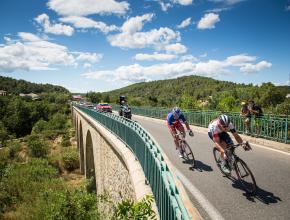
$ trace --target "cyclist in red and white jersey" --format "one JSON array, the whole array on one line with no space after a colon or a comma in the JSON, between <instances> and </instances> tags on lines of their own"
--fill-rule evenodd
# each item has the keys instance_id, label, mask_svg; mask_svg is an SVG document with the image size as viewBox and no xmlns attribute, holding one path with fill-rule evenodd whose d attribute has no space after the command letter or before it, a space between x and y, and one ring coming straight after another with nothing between
<instances>
[{"instance_id":1,"label":"cyclist in red and white jersey","mask_svg":"<svg viewBox=\"0 0 290 220\"><path fill-rule=\"evenodd\" d=\"M235 138L235 139L238 143L242 145L245 150L249 150L247 145L236 131L236 130L233 124L230 120L229 116L222 114L216 119L210 122L208 129L208 135L210 138L215 144L215 146L221 154L222 161L221 166L222 170L226 173L231 173L226 165L226 163L225 158L226 160L225 149L226 149L228 145L232 145L233 143L232 139L231 138L227 132L230 131Z\"/></svg>"}]
</instances>

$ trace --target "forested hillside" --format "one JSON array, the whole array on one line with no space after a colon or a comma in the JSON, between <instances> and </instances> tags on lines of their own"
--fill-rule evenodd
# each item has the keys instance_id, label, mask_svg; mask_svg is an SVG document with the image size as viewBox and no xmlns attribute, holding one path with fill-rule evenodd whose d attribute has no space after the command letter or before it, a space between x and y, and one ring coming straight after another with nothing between
<instances>
[{"instance_id":1,"label":"forested hillside","mask_svg":"<svg viewBox=\"0 0 290 220\"><path fill-rule=\"evenodd\" d=\"M0 219L7 220L13 220L20 219L24 220L37 219L86 219L90 220L99 219L134 219L138 218L147 219L155 215L151 207L152 197L146 197L140 202L133 202L125 200L117 204L107 195L95 195L95 184L94 179L86 180L79 170L79 156L75 138L75 132L71 122L69 100L71 96L66 89L58 86L36 84L4 77L1 77L0 89L8 91L8 96L0 96ZM34 100L20 97L18 93L29 93L32 92L40 95L40 99ZM99 207L111 207L110 212Z\"/></svg>"},{"instance_id":2,"label":"forested hillside","mask_svg":"<svg viewBox=\"0 0 290 220\"><path fill-rule=\"evenodd\" d=\"M56 92L69 93L69 91L63 87L47 84L39 84L33 83L23 80L18 80L8 77L6 77L0 76L0 90L4 90L8 92L10 94L29 93L42 93L47 92L45 93L52 92Z\"/></svg>"},{"instance_id":3,"label":"forested hillside","mask_svg":"<svg viewBox=\"0 0 290 220\"><path fill-rule=\"evenodd\" d=\"M10 136L21 137L30 134L35 124L39 121L51 121L51 126L53 127L58 123L62 123L67 120L70 111L68 101L71 97L70 93L64 87L45 84L46 85L32 83L22 80L17 80L6 77L0 77L0 90L5 90L9 94L6 96L0 96L0 142L2 142ZM38 94L40 99L35 101L23 98L19 96L19 93L32 93L30 92Z\"/></svg>"},{"instance_id":4,"label":"forested hillside","mask_svg":"<svg viewBox=\"0 0 290 220\"><path fill-rule=\"evenodd\" d=\"M251 99L255 100L256 103L260 104L265 111L270 112L284 114L289 114L290 104L290 99L285 96L290 93L289 87L285 86L276 86L271 83L264 83L258 87L251 84L241 84L225 81L220 81L210 78L198 76L186 76L181 78L140 83L134 84L123 88L100 94L100 93L93 94L106 101L116 102L119 95L126 95L131 105L138 105L170 107L178 105L183 108L208 109L230 111L239 111L241 101L245 101ZM94 96L90 92L87 97Z\"/></svg>"}]
</instances>

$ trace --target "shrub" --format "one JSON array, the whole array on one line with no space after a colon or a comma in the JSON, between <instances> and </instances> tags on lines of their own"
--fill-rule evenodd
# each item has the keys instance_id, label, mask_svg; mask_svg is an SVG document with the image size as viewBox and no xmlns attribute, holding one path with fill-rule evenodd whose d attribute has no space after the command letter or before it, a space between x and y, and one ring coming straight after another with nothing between
<instances>
[{"instance_id":1,"label":"shrub","mask_svg":"<svg viewBox=\"0 0 290 220\"><path fill-rule=\"evenodd\" d=\"M21 144L18 142L12 141L8 143L7 146L9 150L9 155L10 159L14 159L17 154L20 150L21 148Z\"/></svg>"},{"instance_id":2,"label":"shrub","mask_svg":"<svg viewBox=\"0 0 290 220\"><path fill-rule=\"evenodd\" d=\"M39 194L45 185L43 183L46 181L50 181L58 176L57 170L48 164L48 161L43 159L32 159L29 163L25 164L14 163L7 166L4 171L2 178L0 182L0 213L8 209L15 204L23 202L25 200L34 201L35 197Z\"/></svg>"},{"instance_id":3,"label":"shrub","mask_svg":"<svg viewBox=\"0 0 290 220\"><path fill-rule=\"evenodd\" d=\"M58 169L59 173L62 173L61 162L61 156L59 155L52 155L54 156L49 156L48 159L49 164L57 169Z\"/></svg>"},{"instance_id":4,"label":"shrub","mask_svg":"<svg viewBox=\"0 0 290 220\"><path fill-rule=\"evenodd\" d=\"M32 130L32 133L37 134L41 133L46 130L48 129L48 122L45 121L41 119L41 120L38 121L34 126Z\"/></svg>"},{"instance_id":5,"label":"shrub","mask_svg":"<svg viewBox=\"0 0 290 220\"><path fill-rule=\"evenodd\" d=\"M57 113L54 115L53 116L51 120L50 118L49 124L49 128L53 130L64 130L66 128L67 116L63 114Z\"/></svg>"},{"instance_id":6,"label":"shrub","mask_svg":"<svg viewBox=\"0 0 290 220\"><path fill-rule=\"evenodd\" d=\"M52 190L47 187L41 194L33 204L27 205L23 204L21 210L24 215L24 219L40 219L47 220L56 219L83 220L96 220L100 219L100 215L98 211L97 202L97 196L94 194L90 194L82 189L78 190L60 189Z\"/></svg>"},{"instance_id":7,"label":"shrub","mask_svg":"<svg viewBox=\"0 0 290 220\"><path fill-rule=\"evenodd\" d=\"M78 153L75 149L69 148L63 152L62 158L64 166L64 168L68 170L69 171L73 171L75 169L79 168L79 157Z\"/></svg>"},{"instance_id":8,"label":"shrub","mask_svg":"<svg viewBox=\"0 0 290 220\"><path fill-rule=\"evenodd\" d=\"M48 144L43 140L41 136L36 135L32 135L28 137L28 143L29 155L32 157L36 157L43 158L47 157L48 153Z\"/></svg>"},{"instance_id":9,"label":"shrub","mask_svg":"<svg viewBox=\"0 0 290 220\"><path fill-rule=\"evenodd\" d=\"M68 134L65 134L62 138L62 139L61 143L62 147L67 147L71 145L70 138Z\"/></svg>"},{"instance_id":10,"label":"shrub","mask_svg":"<svg viewBox=\"0 0 290 220\"><path fill-rule=\"evenodd\" d=\"M124 219L156 219L156 215L151 206L152 206L153 198L152 196L147 195L147 196L143 198L140 202L134 202L130 200L125 200L119 203L116 208L114 216L116 217L114 219L126 220Z\"/></svg>"}]
</instances>

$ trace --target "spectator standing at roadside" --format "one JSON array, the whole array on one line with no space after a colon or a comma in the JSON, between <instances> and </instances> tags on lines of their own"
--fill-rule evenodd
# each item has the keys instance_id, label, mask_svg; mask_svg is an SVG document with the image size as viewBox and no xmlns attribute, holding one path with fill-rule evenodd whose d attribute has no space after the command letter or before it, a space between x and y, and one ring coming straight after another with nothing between
<instances>
[{"instance_id":1,"label":"spectator standing at roadside","mask_svg":"<svg viewBox=\"0 0 290 220\"><path fill-rule=\"evenodd\" d=\"M257 138L260 134L261 126L261 119L263 115L263 112L260 106L256 104L255 103L253 100L249 100L248 105L249 110L254 117L256 132Z\"/></svg>"},{"instance_id":2,"label":"spectator standing at roadside","mask_svg":"<svg viewBox=\"0 0 290 220\"><path fill-rule=\"evenodd\" d=\"M245 133L248 134L250 133L250 127L251 117L251 113L248 107L248 103L247 103L243 101L242 103L241 101L241 106L242 106L240 111L240 115L243 121L245 129Z\"/></svg>"}]
</instances>

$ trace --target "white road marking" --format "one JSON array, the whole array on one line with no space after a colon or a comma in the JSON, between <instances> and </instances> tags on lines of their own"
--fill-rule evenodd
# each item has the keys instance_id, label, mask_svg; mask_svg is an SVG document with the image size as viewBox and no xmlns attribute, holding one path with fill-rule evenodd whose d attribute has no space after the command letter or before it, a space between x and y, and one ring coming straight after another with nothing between
<instances>
[{"instance_id":1,"label":"white road marking","mask_svg":"<svg viewBox=\"0 0 290 220\"><path fill-rule=\"evenodd\" d=\"M188 190L191 193L201 206L204 209L211 219L216 220L224 220L224 219L217 209L212 205L198 189L175 167L174 167L176 175Z\"/></svg>"},{"instance_id":2,"label":"white road marking","mask_svg":"<svg viewBox=\"0 0 290 220\"><path fill-rule=\"evenodd\" d=\"M276 149L264 146L258 144L250 143L250 144L258 147L261 148L272 151L280 153L285 155L290 156L290 153L286 152L285 152L281 150Z\"/></svg>"}]
</instances>

